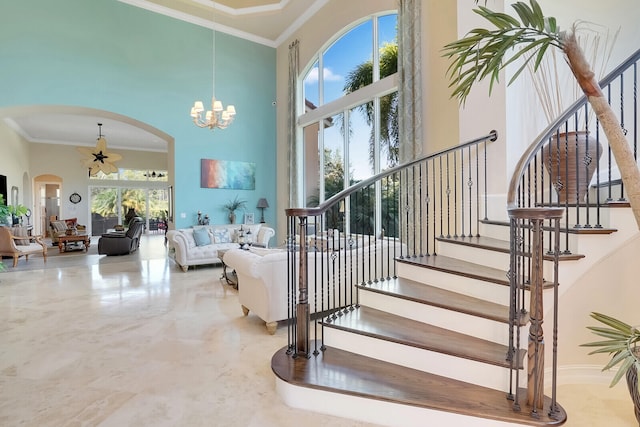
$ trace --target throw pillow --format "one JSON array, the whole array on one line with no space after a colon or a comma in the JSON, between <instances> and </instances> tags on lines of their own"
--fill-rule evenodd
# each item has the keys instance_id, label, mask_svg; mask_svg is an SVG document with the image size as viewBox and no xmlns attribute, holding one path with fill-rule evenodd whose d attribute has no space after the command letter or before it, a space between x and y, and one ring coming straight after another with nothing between
<instances>
[{"instance_id":1,"label":"throw pillow","mask_svg":"<svg viewBox=\"0 0 640 427\"><path fill-rule=\"evenodd\" d=\"M202 246L209 245L211 244L211 240L208 232L206 228L200 228L202 229L197 229L193 231L193 236L197 247L198 246Z\"/></svg>"},{"instance_id":2,"label":"throw pillow","mask_svg":"<svg viewBox=\"0 0 640 427\"><path fill-rule=\"evenodd\" d=\"M24 237L28 236L28 231L26 227L12 227L11 233L15 236L18 237ZM18 245L24 245L28 246L30 244L30 240L28 239L17 239L19 240L15 240L15 244Z\"/></svg>"},{"instance_id":3,"label":"throw pillow","mask_svg":"<svg viewBox=\"0 0 640 427\"><path fill-rule=\"evenodd\" d=\"M212 230L213 238L215 243L230 243L231 241L229 230L228 228L217 228L219 229L214 229Z\"/></svg>"},{"instance_id":4,"label":"throw pillow","mask_svg":"<svg viewBox=\"0 0 640 427\"><path fill-rule=\"evenodd\" d=\"M67 228L66 222L61 220L51 221L51 225L56 233L63 232L65 232Z\"/></svg>"},{"instance_id":5,"label":"throw pillow","mask_svg":"<svg viewBox=\"0 0 640 427\"><path fill-rule=\"evenodd\" d=\"M67 228L75 228L77 224L77 218L72 218L68 219L66 219L62 220L66 223Z\"/></svg>"}]
</instances>

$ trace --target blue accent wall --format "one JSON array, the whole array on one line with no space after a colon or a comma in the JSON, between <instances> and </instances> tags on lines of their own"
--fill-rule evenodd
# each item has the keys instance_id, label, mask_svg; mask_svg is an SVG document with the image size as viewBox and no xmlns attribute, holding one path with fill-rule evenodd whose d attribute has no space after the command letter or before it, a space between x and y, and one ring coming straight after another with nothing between
<instances>
[{"instance_id":1,"label":"blue accent wall","mask_svg":"<svg viewBox=\"0 0 640 427\"><path fill-rule=\"evenodd\" d=\"M189 110L196 99L208 104L212 93L212 30L111 0L22 0L3 1L0 7L0 107L43 105L68 105L101 109L131 117L164 131L175 139L175 211L177 228L192 226L198 210L209 214L215 224L228 222L220 205L237 196L248 201L247 212L259 213L255 206L259 198L266 197L274 206L276 198L276 111L272 104L276 96L276 49L221 33L216 33L216 67L215 96L226 104L234 104L238 113L234 124L224 130L199 129L190 121ZM200 162L202 158L256 162L256 190L225 190L200 188ZM266 221L275 225L274 208L265 211Z\"/></svg>"}]
</instances>

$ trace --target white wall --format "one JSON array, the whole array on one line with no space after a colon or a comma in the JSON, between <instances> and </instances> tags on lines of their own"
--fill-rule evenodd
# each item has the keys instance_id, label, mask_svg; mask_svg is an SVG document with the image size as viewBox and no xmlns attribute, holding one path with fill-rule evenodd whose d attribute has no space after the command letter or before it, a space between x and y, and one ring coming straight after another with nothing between
<instances>
[{"instance_id":1,"label":"white wall","mask_svg":"<svg viewBox=\"0 0 640 427\"><path fill-rule=\"evenodd\" d=\"M61 178L60 218L68 218L77 217L80 224L90 225L90 201L89 186L95 186L104 183L115 186L139 186L141 183L130 183L119 181L102 181L90 180L86 169L82 164L83 155L74 146L66 145L31 143L31 153L30 170L33 177L49 174L55 175ZM167 154L158 152L148 152L114 149L113 151L123 156L122 160L117 163L118 167L123 168L161 170L167 170ZM79 194L83 197L80 203L74 204L69 201L69 196L74 192ZM156 185L165 186L168 184L164 183Z\"/></svg>"},{"instance_id":2,"label":"white wall","mask_svg":"<svg viewBox=\"0 0 640 427\"><path fill-rule=\"evenodd\" d=\"M605 3L595 0L568 0L559 2L554 0L538 0L547 16L555 16L561 29L571 29L574 23L581 21L578 33L587 34L590 28L614 33L620 27L620 34L612 50L612 55L608 63L605 74L619 64L640 47L640 28L637 24L640 20L640 10L637 0L615 0ZM549 123L541 112L538 101L528 76L524 73L507 91L506 108L508 148L507 161L507 173L510 178L513 169L521 154ZM559 68L569 74L561 55L558 55ZM504 9L510 13L513 9L507 5ZM510 70L512 74L518 68L513 66Z\"/></svg>"},{"instance_id":3,"label":"white wall","mask_svg":"<svg viewBox=\"0 0 640 427\"><path fill-rule=\"evenodd\" d=\"M0 174L7 176L7 186L8 200L4 200L7 204L11 204L11 189L14 185L19 188L19 203L32 208L28 202L30 190L24 188L23 179L24 174L29 172L29 158L30 152L28 143L11 129L4 121L0 120Z\"/></svg>"}]
</instances>

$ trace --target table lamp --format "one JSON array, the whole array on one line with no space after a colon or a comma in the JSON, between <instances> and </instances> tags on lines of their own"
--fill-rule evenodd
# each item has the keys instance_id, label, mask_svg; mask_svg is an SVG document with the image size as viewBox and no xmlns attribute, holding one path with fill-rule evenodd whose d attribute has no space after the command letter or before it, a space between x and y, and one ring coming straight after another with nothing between
<instances>
[{"instance_id":1,"label":"table lamp","mask_svg":"<svg viewBox=\"0 0 640 427\"><path fill-rule=\"evenodd\" d=\"M261 211L261 218L260 223L265 223L264 214L264 209L269 207L268 200L267 202L266 198L260 198L258 201L257 206Z\"/></svg>"}]
</instances>

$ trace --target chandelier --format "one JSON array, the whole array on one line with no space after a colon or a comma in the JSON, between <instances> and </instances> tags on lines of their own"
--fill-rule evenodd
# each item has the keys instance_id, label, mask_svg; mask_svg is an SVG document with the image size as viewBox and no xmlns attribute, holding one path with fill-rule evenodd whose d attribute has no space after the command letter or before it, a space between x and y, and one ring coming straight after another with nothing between
<instances>
[{"instance_id":1,"label":"chandelier","mask_svg":"<svg viewBox=\"0 0 640 427\"><path fill-rule=\"evenodd\" d=\"M212 130L216 128L223 129L227 128L233 121L236 113L235 107L229 104L226 110L225 110L221 101L215 99L215 96L212 95L211 104L211 109L205 112L203 101L196 101L191 109L190 115L195 125L202 128L206 127ZM212 27L212 56L213 60L212 73L212 89L215 94L215 35L216 31Z\"/></svg>"}]
</instances>

